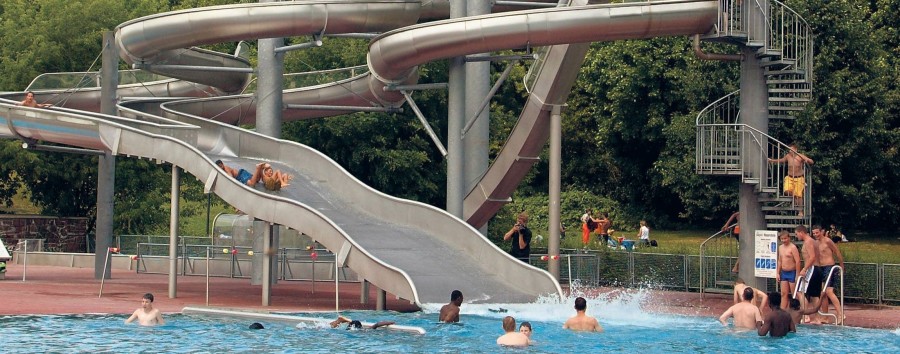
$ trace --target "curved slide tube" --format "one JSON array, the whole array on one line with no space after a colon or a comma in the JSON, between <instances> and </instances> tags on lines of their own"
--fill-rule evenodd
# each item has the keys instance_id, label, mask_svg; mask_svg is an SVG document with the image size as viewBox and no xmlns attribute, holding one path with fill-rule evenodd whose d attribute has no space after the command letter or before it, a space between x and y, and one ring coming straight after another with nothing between
<instances>
[{"instance_id":1,"label":"curved slide tube","mask_svg":"<svg viewBox=\"0 0 900 354\"><path fill-rule=\"evenodd\" d=\"M530 95L517 123L503 147L488 169L464 200L464 220L477 227L481 227L507 202L519 183L537 160L549 137L549 113L551 105L564 105L587 49L584 45L578 48L564 44L704 33L712 29L717 18L718 1L660 1L655 2L565 7L550 9L513 12L450 20L407 27L386 33L371 42L369 54L369 66L374 75L387 84L396 82L415 75L416 66L437 59L530 46L558 45L549 50L536 85L536 91Z\"/></svg>"}]
</instances>

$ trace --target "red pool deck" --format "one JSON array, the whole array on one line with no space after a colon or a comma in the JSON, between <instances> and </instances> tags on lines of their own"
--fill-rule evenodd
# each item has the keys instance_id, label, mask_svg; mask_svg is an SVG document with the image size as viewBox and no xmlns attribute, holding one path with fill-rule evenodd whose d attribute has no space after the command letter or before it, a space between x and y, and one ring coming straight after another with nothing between
<instances>
[{"instance_id":1,"label":"red pool deck","mask_svg":"<svg viewBox=\"0 0 900 354\"><path fill-rule=\"evenodd\" d=\"M133 271L112 270L112 279L104 280L102 296L100 296L100 280L94 278L94 269L45 266L27 266L24 282L22 265L10 264L4 280L0 280L0 315L33 314L75 314L98 313L129 314L140 305L141 296L147 292L155 294L154 305L165 313L177 313L187 306L206 307L206 278L199 276L178 277L176 298L168 298L168 276L157 274L137 274ZM249 279L210 278L209 293L209 307L256 311L288 312L327 311L335 309L334 283L329 282L281 281L273 286L270 306L262 306L262 286L251 285ZM717 317L731 305L731 296L708 294L702 301L698 293L663 291L653 291L644 307L645 311L684 315ZM900 328L900 307L847 304L845 325L865 328L894 329ZM354 309L369 310L375 309L375 288L371 286L368 302L360 303L359 283L340 283L340 310ZM416 311L417 307L404 300L399 300L388 293L386 306L390 311ZM616 293L624 290L611 288L592 289L598 293Z\"/></svg>"}]
</instances>

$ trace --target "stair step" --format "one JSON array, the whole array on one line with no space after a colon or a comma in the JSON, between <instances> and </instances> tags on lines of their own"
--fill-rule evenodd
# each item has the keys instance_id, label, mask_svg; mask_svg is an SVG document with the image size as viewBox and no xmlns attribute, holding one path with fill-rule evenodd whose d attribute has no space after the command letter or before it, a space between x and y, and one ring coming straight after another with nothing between
<instances>
[{"instance_id":1,"label":"stair step","mask_svg":"<svg viewBox=\"0 0 900 354\"><path fill-rule=\"evenodd\" d=\"M796 226L804 224L804 223L791 224L783 223L771 223L773 224L768 224L766 225L767 229L776 230L785 229L789 229L793 230Z\"/></svg>"},{"instance_id":2,"label":"stair step","mask_svg":"<svg viewBox=\"0 0 900 354\"><path fill-rule=\"evenodd\" d=\"M759 190L759 192L764 193L776 193L779 191L777 187L760 187Z\"/></svg>"},{"instance_id":3,"label":"stair step","mask_svg":"<svg viewBox=\"0 0 900 354\"><path fill-rule=\"evenodd\" d=\"M812 88L808 87L772 87L768 89L769 93L796 93L800 92L805 93L812 93Z\"/></svg>"},{"instance_id":4,"label":"stair step","mask_svg":"<svg viewBox=\"0 0 900 354\"><path fill-rule=\"evenodd\" d=\"M746 46L753 47L758 47L756 46L762 47L757 52L757 57L761 58L772 57L778 57L782 56L782 51L773 49L766 49L764 41L748 41Z\"/></svg>"},{"instance_id":5,"label":"stair step","mask_svg":"<svg viewBox=\"0 0 900 354\"><path fill-rule=\"evenodd\" d=\"M773 79L767 79L766 82L768 84L808 84L810 83L808 79L785 79L781 78L777 79L771 78Z\"/></svg>"},{"instance_id":6,"label":"stair step","mask_svg":"<svg viewBox=\"0 0 900 354\"><path fill-rule=\"evenodd\" d=\"M806 71L805 70L795 69L786 69L782 70L765 70L766 75L805 75Z\"/></svg>"},{"instance_id":7,"label":"stair step","mask_svg":"<svg viewBox=\"0 0 900 354\"><path fill-rule=\"evenodd\" d=\"M760 179L758 178L743 178L743 182L747 184L752 184L757 185L760 183Z\"/></svg>"},{"instance_id":8,"label":"stair step","mask_svg":"<svg viewBox=\"0 0 900 354\"><path fill-rule=\"evenodd\" d=\"M782 59L768 60L762 60L760 65L764 67L766 67L776 65L794 65L796 64L796 60L792 59L786 59L780 58Z\"/></svg>"},{"instance_id":9,"label":"stair step","mask_svg":"<svg viewBox=\"0 0 900 354\"><path fill-rule=\"evenodd\" d=\"M796 119L796 117L789 115L774 115L770 114L768 117L773 120L791 120Z\"/></svg>"},{"instance_id":10,"label":"stair step","mask_svg":"<svg viewBox=\"0 0 900 354\"><path fill-rule=\"evenodd\" d=\"M769 102L801 102L805 103L810 101L810 99L801 97L769 97Z\"/></svg>"},{"instance_id":11,"label":"stair step","mask_svg":"<svg viewBox=\"0 0 900 354\"><path fill-rule=\"evenodd\" d=\"M699 169L695 169L695 173L702 175L706 175L729 176L740 176L742 171L738 170L721 170Z\"/></svg>"},{"instance_id":12,"label":"stair step","mask_svg":"<svg viewBox=\"0 0 900 354\"><path fill-rule=\"evenodd\" d=\"M805 218L795 215L770 215L768 214L764 216L765 221L766 220L778 220L780 221L791 220L801 221Z\"/></svg>"},{"instance_id":13,"label":"stair step","mask_svg":"<svg viewBox=\"0 0 900 354\"><path fill-rule=\"evenodd\" d=\"M792 202L793 198L789 197L772 197L760 195L757 198L758 201L764 203L773 202L771 203L786 202Z\"/></svg>"},{"instance_id":14,"label":"stair step","mask_svg":"<svg viewBox=\"0 0 900 354\"><path fill-rule=\"evenodd\" d=\"M812 89L804 88L797 89L783 88L768 88L769 95L784 95L786 94L803 97L808 97L812 96Z\"/></svg>"},{"instance_id":15,"label":"stair step","mask_svg":"<svg viewBox=\"0 0 900 354\"><path fill-rule=\"evenodd\" d=\"M734 280L717 280L716 282L715 280L715 285L720 286L729 286L729 287L734 285Z\"/></svg>"},{"instance_id":16,"label":"stair step","mask_svg":"<svg viewBox=\"0 0 900 354\"><path fill-rule=\"evenodd\" d=\"M769 105L768 108L771 112L772 110L776 111L801 111L805 110L806 106L777 106Z\"/></svg>"}]
</instances>

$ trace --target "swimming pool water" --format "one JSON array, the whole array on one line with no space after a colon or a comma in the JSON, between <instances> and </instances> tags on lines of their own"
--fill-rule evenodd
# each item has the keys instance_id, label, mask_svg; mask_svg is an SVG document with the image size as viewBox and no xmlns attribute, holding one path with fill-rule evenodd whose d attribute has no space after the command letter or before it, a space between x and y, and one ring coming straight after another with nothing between
<instances>
[{"instance_id":1,"label":"swimming pool water","mask_svg":"<svg viewBox=\"0 0 900 354\"><path fill-rule=\"evenodd\" d=\"M70 352L162 352L184 353L261 352L269 353L398 352L419 353L423 352L468 353L514 351L542 353L585 353L608 352L655 353L707 353L768 351L798 353L818 352L839 353L900 353L900 330L891 331L829 326L801 326L797 333L781 339L761 338L754 332L740 332L724 328L713 318L653 314L640 311L641 295L629 295L615 299L597 298L589 300L588 313L598 318L606 330L602 334L569 332L561 328L563 321L573 314L573 298L563 302L547 301L524 305L463 305L462 325L436 323L438 304L418 313L356 311L342 312L346 316L365 321L394 320L400 324L422 327L428 332L424 335L382 330L350 331L306 324L295 326L284 323L260 321L267 328L263 330L248 330L249 320L219 317L174 314L165 316L167 324L156 328L122 324L126 315L0 316L0 347L4 352L25 353ZM500 319L507 315L532 322L534 345L526 349L499 348L494 341L502 332ZM296 315L334 319L335 313L304 313ZM507 313L495 313L500 308L506 309Z\"/></svg>"}]
</instances>

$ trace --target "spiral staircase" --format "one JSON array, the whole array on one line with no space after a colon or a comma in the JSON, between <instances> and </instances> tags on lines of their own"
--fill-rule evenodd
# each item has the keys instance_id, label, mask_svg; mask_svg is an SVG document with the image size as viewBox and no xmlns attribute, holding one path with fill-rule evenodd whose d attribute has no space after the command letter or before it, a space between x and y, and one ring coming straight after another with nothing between
<instances>
[{"instance_id":1,"label":"spiral staircase","mask_svg":"<svg viewBox=\"0 0 900 354\"><path fill-rule=\"evenodd\" d=\"M801 204L795 205L793 197L784 193L782 188L787 171L786 164L768 164L766 158L777 159L791 150L788 146L771 136L742 122L740 108L740 91L735 91L710 104L699 113L696 122L697 129L696 172L705 175L732 175L741 177L743 183L755 185L758 200L765 216L766 227L771 230L793 229L797 225L808 225L811 217L811 187L807 182ZM803 18L787 6L777 1L755 0L743 0L742 4L730 0L730 6L720 6L720 15L716 31L705 36L703 40L728 43L757 49L755 52L765 75L768 95L768 116L770 124L774 120L794 119L795 114L803 110L811 98L813 78L813 39L808 25ZM765 29L753 28L753 24L765 24ZM804 166L804 175L809 176L808 166Z\"/></svg>"}]
</instances>

